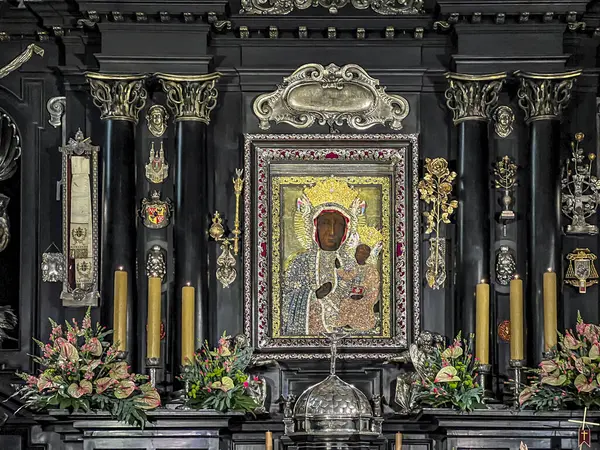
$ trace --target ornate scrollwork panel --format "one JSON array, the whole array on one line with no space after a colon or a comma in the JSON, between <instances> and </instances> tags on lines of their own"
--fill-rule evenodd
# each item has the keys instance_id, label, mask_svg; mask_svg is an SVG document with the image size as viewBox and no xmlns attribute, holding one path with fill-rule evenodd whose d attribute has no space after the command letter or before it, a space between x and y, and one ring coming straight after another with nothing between
<instances>
[{"instance_id":1,"label":"ornate scrollwork panel","mask_svg":"<svg viewBox=\"0 0 600 450\"><path fill-rule=\"evenodd\" d=\"M147 92L144 85L144 80L148 77L145 75L111 75L95 73L87 73L86 77L91 89L91 94L94 104L101 110L101 119L106 119L130 121L137 123L140 111L144 107L147 96Z\"/></svg>"},{"instance_id":2,"label":"ornate scrollwork panel","mask_svg":"<svg viewBox=\"0 0 600 450\"><path fill-rule=\"evenodd\" d=\"M558 119L570 100L572 88L577 78L583 72L580 70L561 73L547 74L520 72L515 72L520 81L520 86L518 92L519 105L525 113L525 118L527 122L538 120Z\"/></svg>"},{"instance_id":3,"label":"ornate scrollwork panel","mask_svg":"<svg viewBox=\"0 0 600 450\"><path fill-rule=\"evenodd\" d=\"M209 124L210 120L210 114L217 104L218 91L215 87L216 81L221 77L221 73L216 73L201 75L175 75L160 73L155 74L167 96L167 104L174 116L174 121L198 121Z\"/></svg>"},{"instance_id":4,"label":"ornate scrollwork panel","mask_svg":"<svg viewBox=\"0 0 600 450\"><path fill-rule=\"evenodd\" d=\"M9 115L0 110L0 181L4 181L9 179L14 175L18 168L17 161L21 154L21 138L15 122ZM6 211L10 198L4 194L0 194L0 252L4 250L9 244L11 235L10 230L10 223L8 215Z\"/></svg>"},{"instance_id":5,"label":"ornate scrollwork panel","mask_svg":"<svg viewBox=\"0 0 600 450\"><path fill-rule=\"evenodd\" d=\"M242 0L242 4L241 14L261 15L265 14L274 15L285 15L289 14L295 10L302 10L310 8L312 6L326 8L332 14L336 14L342 8L349 4L354 8L360 10L371 9L375 12L382 15L391 15L418 14L422 12L424 0L310 0Z\"/></svg>"},{"instance_id":6,"label":"ornate scrollwork panel","mask_svg":"<svg viewBox=\"0 0 600 450\"><path fill-rule=\"evenodd\" d=\"M399 95L387 94L384 87L380 86L379 81L369 76L364 69L357 65L351 64L340 67L332 63L325 67L319 64L310 63L302 66L283 81L276 91L260 95L254 102L253 110L259 121L260 128L265 130L270 128L270 122L289 124L297 128L308 128L314 124L334 126L346 123L352 128L359 130L365 130L377 124L385 125L394 130L402 130L402 121L409 113L409 102Z\"/></svg>"},{"instance_id":7,"label":"ornate scrollwork panel","mask_svg":"<svg viewBox=\"0 0 600 450\"><path fill-rule=\"evenodd\" d=\"M98 284L98 159L99 147L92 145L89 138L85 138L80 129L76 134L65 146L61 147L62 157L63 233L64 276L61 297L64 306L76 307L81 306L97 306L99 297Z\"/></svg>"},{"instance_id":8,"label":"ornate scrollwork panel","mask_svg":"<svg viewBox=\"0 0 600 450\"><path fill-rule=\"evenodd\" d=\"M447 73L446 76L449 82L449 86L445 93L446 102L448 107L453 113L453 121L455 125L468 120L489 121L493 111L498 101L498 95L502 87L507 74L505 73L500 73L481 75L474 75L454 73Z\"/></svg>"}]
</instances>

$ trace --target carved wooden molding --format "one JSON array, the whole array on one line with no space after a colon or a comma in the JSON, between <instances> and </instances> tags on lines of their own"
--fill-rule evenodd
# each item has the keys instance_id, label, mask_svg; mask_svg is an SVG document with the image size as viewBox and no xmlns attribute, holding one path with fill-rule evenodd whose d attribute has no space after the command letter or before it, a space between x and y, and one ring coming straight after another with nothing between
<instances>
[{"instance_id":1,"label":"carved wooden molding","mask_svg":"<svg viewBox=\"0 0 600 450\"><path fill-rule=\"evenodd\" d=\"M394 130L402 130L402 120L407 117L410 109L408 101L399 95L387 94L384 87L379 85L379 80L370 77L362 67L352 64L341 67L331 63L326 67L319 64L312 63L301 66L289 77L284 78L283 83L273 92L260 95L254 102L253 110L260 122L259 127L264 130L270 129L270 122L289 124L297 128L308 128L316 122L320 125L329 125L331 129L345 123L352 128L359 130L365 130L377 124L385 125Z\"/></svg>"}]
</instances>

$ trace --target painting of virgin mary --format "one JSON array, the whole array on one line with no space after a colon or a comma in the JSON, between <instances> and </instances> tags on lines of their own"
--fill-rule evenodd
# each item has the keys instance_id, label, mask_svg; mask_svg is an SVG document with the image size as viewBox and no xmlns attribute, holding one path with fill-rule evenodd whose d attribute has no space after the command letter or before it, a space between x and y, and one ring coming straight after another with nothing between
<instances>
[{"instance_id":1,"label":"painting of virgin mary","mask_svg":"<svg viewBox=\"0 0 600 450\"><path fill-rule=\"evenodd\" d=\"M303 243L304 250L290 257L284 266L282 283L281 334L285 336L315 336L343 327L366 330L375 326L373 307L379 298L379 284L378 271L367 271L361 270L371 255L372 248L362 242L358 229L367 229L358 222L364 222L366 204L359 199L357 191L342 180L329 178L305 189L297 202L294 220L296 235ZM362 324L350 316L360 309L361 301L371 301L363 317L367 321ZM359 274L368 272L370 276L365 278ZM375 259L378 249L373 249ZM370 285L365 286L364 280Z\"/></svg>"}]
</instances>

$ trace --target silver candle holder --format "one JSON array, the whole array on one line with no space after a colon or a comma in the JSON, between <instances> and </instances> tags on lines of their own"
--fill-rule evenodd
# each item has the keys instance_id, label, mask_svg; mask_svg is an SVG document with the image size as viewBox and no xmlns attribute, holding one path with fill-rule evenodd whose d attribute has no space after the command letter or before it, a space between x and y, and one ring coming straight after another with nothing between
<instances>
[{"instance_id":1,"label":"silver candle holder","mask_svg":"<svg viewBox=\"0 0 600 450\"><path fill-rule=\"evenodd\" d=\"M160 358L156 357L146 358L146 367L149 378L149 381L153 388L157 388L158 372L160 368Z\"/></svg>"},{"instance_id":2,"label":"silver candle holder","mask_svg":"<svg viewBox=\"0 0 600 450\"><path fill-rule=\"evenodd\" d=\"M523 384L523 376L526 369L525 363L526 364L525 360L515 360L511 359L509 362L509 372L511 377L507 383L506 383L511 394L510 401L511 405L517 410L520 406L519 401L519 397Z\"/></svg>"},{"instance_id":3,"label":"silver candle holder","mask_svg":"<svg viewBox=\"0 0 600 450\"><path fill-rule=\"evenodd\" d=\"M483 395L482 402L486 404L489 403L494 403L496 400L493 393L492 386L492 368L491 364L481 364L478 369L477 380L478 384L483 388Z\"/></svg>"}]
</instances>

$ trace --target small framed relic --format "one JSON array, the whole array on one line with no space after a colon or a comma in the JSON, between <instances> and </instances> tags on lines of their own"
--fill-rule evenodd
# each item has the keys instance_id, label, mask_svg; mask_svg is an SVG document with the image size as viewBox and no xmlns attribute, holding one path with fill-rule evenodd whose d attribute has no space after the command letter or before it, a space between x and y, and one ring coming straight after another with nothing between
<instances>
[{"instance_id":1,"label":"small framed relic","mask_svg":"<svg viewBox=\"0 0 600 450\"><path fill-rule=\"evenodd\" d=\"M65 260L64 268L63 289L61 295L63 306L78 307L97 306L99 297L98 284L98 159L99 147L92 145L89 138L85 138L79 129L74 138L70 139L66 146L61 147L62 157L63 245L63 252Z\"/></svg>"},{"instance_id":2,"label":"small framed relic","mask_svg":"<svg viewBox=\"0 0 600 450\"><path fill-rule=\"evenodd\" d=\"M325 333L341 330L346 336L339 347L349 349L341 357L383 358L407 346L410 336L419 331L419 222L417 188L418 152L417 135L332 135L247 135L245 145L245 170L247 182L244 193L245 220L244 235L244 299L245 332L253 341L260 358L294 359L327 357Z\"/></svg>"}]
</instances>

